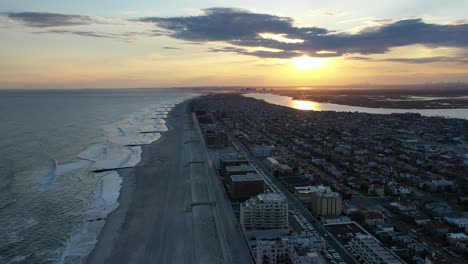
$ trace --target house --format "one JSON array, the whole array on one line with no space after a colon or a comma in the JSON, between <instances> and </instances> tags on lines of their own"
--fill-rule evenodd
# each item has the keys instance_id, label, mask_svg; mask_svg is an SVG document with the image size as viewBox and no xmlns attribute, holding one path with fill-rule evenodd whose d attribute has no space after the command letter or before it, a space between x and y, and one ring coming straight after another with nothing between
<instances>
[{"instance_id":1,"label":"house","mask_svg":"<svg viewBox=\"0 0 468 264\"><path fill-rule=\"evenodd\" d=\"M431 231L434 231L440 234L447 234L449 231L449 226L444 222L440 220L431 220L425 227Z\"/></svg>"},{"instance_id":2,"label":"house","mask_svg":"<svg viewBox=\"0 0 468 264\"><path fill-rule=\"evenodd\" d=\"M448 215L452 213L452 209L451 208L448 204L440 202L433 202L425 205L426 209L428 209L434 217L435 216L442 217Z\"/></svg>"},{"instance_id":3,"label":"house","mask_svg":"<svg viewBox=\"0 0 468 264\"><path fill-rule=\"evenodd\" d=\"M253 155L258 158L263 158L271 156L272 150L275 148L272 146L266 146L260 145L262 146L256 145L255 145L251 147L250 150Z\"/></svg>"},{"instance_id":4,"label":"house","mask_svg":"<svg viewBox=\"0 0 468 264\"><path fill-rule=\"evenodd\" d=\"M416 254L419 254L424 252L427 248L426 246L425 246L421 243L417 241L413 241L415 242L409 243L406 245L407 249Z\"/></svg>"},{"instance_id":5,"label":"house","mask_svg":"<svg viewBox=\"0 0 468 264\"><path fill-rule=\"evenodd\" d=\"M427 215L419 211L415 211L411 216L416 224L420 226L426 225L426 224L430 222L431 218Z\"/></svg>"},{"instance_id":6,"label":"house","mask_svg":"<svg viewBox=\"0 0 468 264\"><path fill-rule=\"evenodd\" d=\"M460 229L464 230L465 232L468 231L468 218L466 217L457 217L459 218L451 217L444 217L444 220L449 224L455 226Z\"/></svg>"},{"instance_id":7,"label":"house","mask_svg":"<svg viewBox=\"0 0 468 264\"><path fill-rule=\"evenodd\" d=\"M393 226L389 224L380 224L382 225L378 225L375 231L378 234L386 233L390 233L395 231Z\"/></svg>"},{"instance_id":8,"label":"house","mask_svg":"<svg viewBox=\"0 0 468 264\"><path fill-rule=\"evenodd\" d=\"M384 186L383 186L379 184L372 184L369 186L368 193L369 194L376 194L376 195L381 197L385 195L385 193Z\"/></svg>"},{"instance_id":9,"label":"house","mask_svg":"<svg viewBox=\"0 0 468 264\"><path fill-rule=\"evenodd\" d=\"M454 244L458 241L468 241L468 236L466 234L462 233L449 233L445 236L447 236L447 241L450 243Z\"/></svg>"},{"instance_id":10,"label":"house","mask_svg":"<svg viewBox=\"0 0 468 264\"><path fill-rule=\"evenodd\" d=\"M416 210L416 206L415 203L405 199L402 199L397 202L394 202L390 203L391 206L395 208L401 212L402 211L409 211Z\"/></svg>"},{"instance_id":11,"label":"house","mask_svg":"<svg viewBox=\"0 0 468 264\"><path fill-rule=\"evenodd\" d=\"M421 183L419 185L420 188L433 192L452 191L456 189L457 187L454 181L450 181L442 179L443 180L434 180Z\"/></svg>"},{"instance_id":12,"label":"house","mask_svg":"<svg viewBox=\"0 0 468 264\"><path fill-rule=\"evenodd\" d=\"M391 181L388 183L388 187L392 194L397 195L404 195L411 194L412 192L411 188L399 183L396 183Z\"/></svg>"},{"instance_id":13,"label":"house","mask_svg":"<svg viewBox=\"0 0 468 264\"><path fill-rule=\"evenodd\" d=\"M285 164L280 164L280 165L277 169L278 172L282 175L288 175L293 173L293 170L289 165Z\"/></svg>"},{"instance_id":14,"label":"house","mask_svg":"<svg viewBox=\"0 0 468 264\"><path fill-rule=\"evenodd\" d=\"M267 157L265 161L266 166L268 167L271 172L275 171L275 170L281 166L281 165L275 158L271 157Z\"/></svg>"},{"instance_id":15,"label":"house","mask_svg":"<svg viewBox=\"0 0 468 264\"><path fill-rule=\"evenodd\" d=\"M384 215L381 213L377 211L369 211L365 213L365 221L367 225L374 226L381 225L384 223L385 219Z\"/></svg>"}]
</instances>

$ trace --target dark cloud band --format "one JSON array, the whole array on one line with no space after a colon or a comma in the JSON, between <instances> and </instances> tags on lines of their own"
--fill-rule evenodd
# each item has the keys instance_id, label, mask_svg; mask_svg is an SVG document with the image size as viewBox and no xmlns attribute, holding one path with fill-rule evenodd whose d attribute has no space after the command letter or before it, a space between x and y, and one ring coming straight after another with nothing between
<instances>
[{"instance_id":1,"label":"dark cloud band","mask_svg":"<svg viewBox=\"0 0 468 264\"><path fill-rule=\"evenodd\" d=\"M345 59L352 60L358 60L376 62L395 62L410 63L415 64L438 63L446 62L450 63L468 63L468 58L460 57L437 56L430 57L416 58L394 58L378 59L374 59L366 57L362 57L356 56L358 57L348 57Z\"/></svg>"},{"instance_id":2,"label":"dark cloud band","mask_svg":"<svg viewBox=\"0 0 468 264\"><path fill-rule=\"evenodd\" d=\"M88 25L100 22L95 19L88 16L76 15L70 15L53 13L35 12L22 12L20 13L6 13L7 17L12 20L20 22L30 27L44 28L51 27L71 26Z\"/></svg>"},{"instance_id":3,"label":"dark cloud band","mask_svg":"<svg viewBox=\"0 0 468 264\"><path fill-rule=\"evenodd\" d=\"M157 27L170 31L167 35L177 39L200 42L221 41L240 47L259 47L277 49L282 52L247 52L243 49L226 51L262 57L274 57L281 58L303 54L319 57L340 56L344 54L379 54L388 52L390 48L395 47L418 44L435 47L443 46L468 48L468 24L443 25L426 23L420 19L409 19L396 21L382 26L367 28L355 34L331 31L325 28L309 27L299 27L295 25L293 18L276 16L267 14L253 13L241 9L223 8L204 9L202 15L186 17L148 17L137 19L141 22L154 23ZM260 37L262 33L278 34L286 38L304 40L300 43L289 43L273 39L267 39ZM324 49L329 52L323 54Z\"/></svg>"}]
</instances>

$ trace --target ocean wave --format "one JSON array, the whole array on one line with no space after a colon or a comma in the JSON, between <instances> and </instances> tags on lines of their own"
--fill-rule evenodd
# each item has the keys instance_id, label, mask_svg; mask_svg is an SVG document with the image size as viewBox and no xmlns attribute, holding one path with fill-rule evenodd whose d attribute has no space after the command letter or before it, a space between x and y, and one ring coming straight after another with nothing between
<instances>
[{"instance_id":1,"label":"ocean wave","mask_svg":"<svg viewBox=\"0 0 468 264\"><path fill-rule=\"evenodd\" d=\"M79 229L75 230L65 242L63 248L59 252L56 263L60 264L70 262L74 259L80 262L89 254L97 242L97 236L104 224L106 216L119 206L118 199L120 192L122 180L118 173L114 171L103 173L103 174L96 188L94 201L86 214L87 218L82 221Z\"/></svg>"},{"instance_id":2,"label":"ocean wave","mask_svg":"<svg viewBox=\"0 0 468 264\"><path fill-rule=\"evenodd\" d=\"M136 165L140 160L142 151L140 146L132 146L110 145L95 145L90 147L78 155L79 158L91 162L90 167L94 169L114 169L128 167L132 167Z\"/></svg>"},{"instance_id":3,"label":"ocean wave","mask_svg":"<svg viewBox=\"0 0 468 264\"><path fill-rule=\"evenodd\" d=\"M160 104L151 105L136 112L123 117L120 121L102 127L107 139L105 143L94 145L89 147L76 156L81 160L67 164L58 165L54 172L70 172L82 165L95 169L104 169L128 167L136 166L140 162L142 150L139 145L149 144L158 140L161 136L160 132L164 132L168 130L165 119L171 110L178 104L194 96L194 94ZM79 228L72 233L58 253L55 263L81 262L91 251L97 242L97 237L103 226L107 215L117 208L122 179L116 171L111 171L94 175L101 178L96 188L94 201L86 214L87 218L83 220Z\"/></svg>"},{"instance_id":4,"label":"ocean wave","mask_svg":"<svg viewBox=\"0 0 468 264\"><path fill-rule=\"evenodd\" d=\"M0 226L0 247L10 244L19 242L23 240L23 232L32 227L38 224L39 222L32 218L16 217L13 221L9 221L4 223Z\"/></svg>"},{"instance_id":5,"label":"ocean wave","mask_svg":"<svg viewBox=\"0 0 468 264\"><path fill-rule=\"evenodd\" d=\"M16 199L11 199L4 201L0 201L0 210L1 210L11 205L17 201Z\"/></svg>"},{"instance_id":6,"label":"ocean wave","mask_svg":"<svg viewBox=\"0 0 468 264\"><path fill-rule=\"evenodd\" d=\"M54 181L57 176L64 175L82 168L89 167L92 163L91 161L87 160L82 160L61 164L58 163L55 159L53 167L45 180L47 185L52 185Z\"/></svg>"}]
</instances>

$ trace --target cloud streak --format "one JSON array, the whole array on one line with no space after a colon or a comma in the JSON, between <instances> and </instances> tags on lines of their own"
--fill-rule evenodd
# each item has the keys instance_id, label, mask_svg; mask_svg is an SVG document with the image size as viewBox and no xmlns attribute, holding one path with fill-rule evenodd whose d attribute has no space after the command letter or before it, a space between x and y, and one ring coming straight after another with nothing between
<instances>
[{"instance_id":1,"label":"cloud streak","mask_svg":"<svg viewBox=\"0 0 468 264\"><path fill-rule=\"evenodd\" d=\"M109 25L123 25L125 24L113 22L109 19L99 17L95 17L80 15L74 15L40 12L20 12L18 13L0 13L2 16L4 25L11 24L11 22L16 22L21 24L26 27L35 29L31 34L62 34L75 35L85 37L115 39L123 40L129 42L140 37L154 37L167 35L169 31L157 30L159 29L141 31L113 32L101 32L85 29L72 29L77 26L90 26L98 24ZM122 22L129 23L126 20Z\"/></svg>"},{"instance_id":2,"label":"cloud streak","mask_svg":"<svg viewBox=\"0 0 468 264\"><path fill-rule=\"evenodd\" d=\"M56 13L36 12L21 12L19 13L6 13L6 16L11 20L24 24L25 26L39 28L57 27L72 26L76 26L89 25L98 23L102 23L98 19L88 16L76 15L60 14Z\"/></svg>"},{"instance_id":3,"label":"cloud streak","mask_svg":"<svg viewBox=\"0 0 468 264\"><path fill-rule=\"evenodd\" d=\"M227 49L225 51L261 57L274 57L278 58L293 57L302 54L318 57L326 57L341 56L347 54L380 54L388 52L391 48L410 45L419 44L431 47L439 47L443 46L464 48L468 48L468 24L461 23L444 25L426 23L420 19L408 19L391 22L373 27L368 27L354 34L342 32L337 32L328 29L315 27L297 27L292 18L251 12L242 9L226 8L204 9L201 15L185 17L147 17L136 19L140 22L152 23L159 28L169 31L168 36L185 41L209 42L222 41L242 48L237 50ZM264 33L277 34L290 39L301 39L303 43L287 43L274 39L263 38L259 35ZM246 52L245 47L260 47L280 50L280 52Z\"/></svg>"},{"instance_id":4,"label":"cloud streak","mask_svg":"<svg viewBox=\"0 0 468 264\"><path fill-rule=\"evenodd\" d=\"M375 59L367 57L356 56L354 57L348 57L345 59L350 60L356 60L376 62L394 62L409 63L416 64L439 63L448 62L451 63L468 63L468 58L458 57L441 56L437 56L417 58L393 58L379 59Z\"/></svg>"},{"instance_id":5,"label":"cloud streak","mask_svg":"<svg viewBox=\"0 0 468 264\"><path fill-rule=\"evenodd\" d=\"M212 48L208 49L208 52L232 52L245 55L255 56L261 58L287 58L296 57L301 55L302 54L298 52L288 51L279 51L277 52L260 50L256 51L247 51L249 50L243 48L229 47L224 47L220 48Z\"/></svg>"},{"instance_id":6,"label":"cloud streak","mask_svg":"<svg viewBox=\"0 0 468 264\"><path fill-rule=\"evenodd\" d=\"M136 39L143 36L149 37L160 36L162 35L159 33L134 32L111 33L105 32L101 32L82 30L67 30L49 29L51 30L40 31L30 32L36 34L54 34L75 35L85 37L101 38L106 39L115 39L122 40L127 42L131 42Z\"/></svg>"}]
</instances>

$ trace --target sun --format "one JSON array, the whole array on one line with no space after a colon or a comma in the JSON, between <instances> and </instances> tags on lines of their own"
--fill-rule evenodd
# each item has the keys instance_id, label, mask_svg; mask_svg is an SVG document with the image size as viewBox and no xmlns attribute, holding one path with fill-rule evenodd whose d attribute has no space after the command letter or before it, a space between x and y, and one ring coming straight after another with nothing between
<instances>
[{"instance_id":1,"label":"sun","mask_svg":"<svg viewBox=\"0 0 468 264\"><path fill-rule=\"evenodd\" d=\"M296 57L292 59L292 64L296 70L310 70L320 68L326 65L326 61L324 59L320 58L315 58L306 56L302 56L300 57Z\"/></svg>"}]
</instances>

